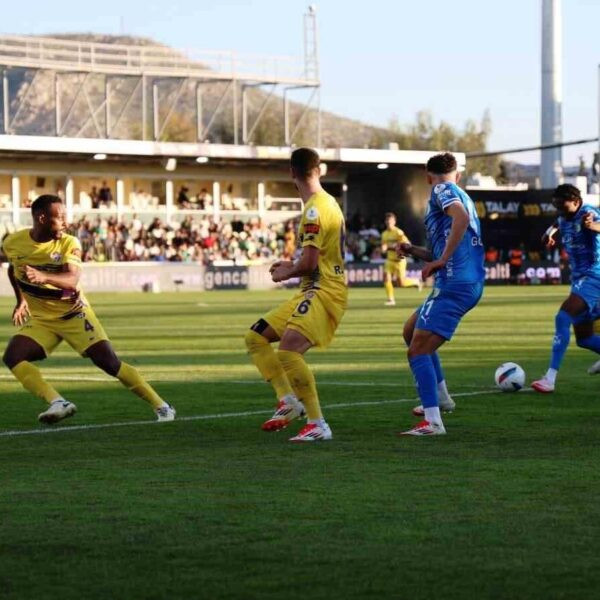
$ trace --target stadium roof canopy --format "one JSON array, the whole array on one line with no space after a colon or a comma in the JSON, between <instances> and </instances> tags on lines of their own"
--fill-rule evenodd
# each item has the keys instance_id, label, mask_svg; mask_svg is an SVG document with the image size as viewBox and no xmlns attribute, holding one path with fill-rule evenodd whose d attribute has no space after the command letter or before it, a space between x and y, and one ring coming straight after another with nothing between
<instances>
[{"instance_id":1,"label":"stadium roof canopy","mask_svg":"<svg viewBox=\"0 0 600 600\"><path fill-rule=\"evenodd\" d=\"M175 158L184 164L195 164L197 157L205 157L212 161L219 162L239 161L248 163L282 161L287 161L293 148L290 147L168 142L108 139L93 139L39 136L0 135L0 158L39 158L45 160L72 158L80 160L93 160L95 155L102 154L106 155L106 160L145 160L152 161L158 159ZM323 161L358 164L423 165L436 152L426 151L379 149L336 148L318 150ZM466 158L464 153L455 153L460 166L464 166Z\"/></svg>"}]
</instances>

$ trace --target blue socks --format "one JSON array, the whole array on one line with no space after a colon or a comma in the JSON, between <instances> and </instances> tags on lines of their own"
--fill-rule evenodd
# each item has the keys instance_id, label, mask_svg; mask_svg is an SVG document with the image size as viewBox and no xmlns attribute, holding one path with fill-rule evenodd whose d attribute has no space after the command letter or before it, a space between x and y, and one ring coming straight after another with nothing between
<instances>
[{"instance_id":1,"label":"blue socks","mask_svg":"<svg viewBox=\"0 0 600 600\"><path fill-rule=\"evenodd\" d=\"M444 372L443 372L438 352L434 352L431 356L432 363L435 371L437 384L445 380Z\"/></svg>"},{"instance_id":2,"label":"blue socks","mask_svg":"<svg viewBox=\"0 0 600 600\"><path fill-rule=\"evenodd\" d=\"M425 409L438 407L437 381L436 372L432 355L419 355L411 359L410 357L408 361L416 382L417 388L422 404ZM439 363L439 357L437 361Z\"/></svg>"},{"instance_id":3,"label":"blue socks","mask_svg":"<svg viewBox=\"0 0 600 600\"><path fill-rule=\"evenodd\" d=\"M578 339L577 344L578 346L595 352L600 354L600 335L592 335L587 338L583 339Z\"/></svg>"},{"instance_id":4,"label":"blue socks","mask_svg":"<svg viewBox=\"0 0 600 600\"><path fill-rule=\"evenodd\" d=\"M562 310L560 310L555 317L555 334L552 347L552 353L550 365L551 369L559 370L563 358L569 344L570 336L570 328L572 320L569 314Z\"/></svg>"}]
</instances>

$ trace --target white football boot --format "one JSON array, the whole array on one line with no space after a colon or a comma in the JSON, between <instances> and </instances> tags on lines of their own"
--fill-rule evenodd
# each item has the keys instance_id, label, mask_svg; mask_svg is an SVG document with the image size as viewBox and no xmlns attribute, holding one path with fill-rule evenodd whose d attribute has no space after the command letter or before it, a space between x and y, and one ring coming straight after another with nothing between
<instances>
[{"instance_id":1,"label":"white football boot","mask_svg":"<svg viewBox=\"0 0 600 600\"><path fill-rule=\"evenodd\" d=\"M412 429L399 433L399 435L404 436L416 436L439 435L443 435L447 433L442 423L437 424L433 423L423 420L414 427Z\"/></svg>"},{"instance_id":2,"label":"white football boot","mask_svg":"<svg viewBox=\"0 0 600 600\"><path fill-rule=\"evenodd\" d=\"M60 398L53 401L50 405L47 410L38 415L38 420L43 423L50 424L56 423L75 414L77 410L76 405L62 398Z\"/></svg>"},{"instance_id":3,"label":"white football boot","mask_svg":"<svg viewBox=\"0 0 600 600\"><path fill-rule=\"evenodd\" d=\"M389 299L391 300L387 300L384 304L384 306L395 306L396 304L395 300L393 299Z\"/></svg>"},{"instance_id":4,"label":"white football boot","mask_svg":"<svg viewBox=\"0 0 600 600\"><path fill-rule=\"evenodd\" d=\"M539 380L535 381L531 384L531 388L540 393L552 393L556 386L552 383L544 376Z\"/></svg>"},{"instance_id":5,"label":"white football boot","mask_svg":"<svg viewBox=\"0 0 600 600\"><path fill-rule=\"evenodd\" d=\"M333 436L330 427L326 422L322 421L321 424L313 423L307 423L300 431L297 435L288 440L292 442L309 442L331 440Z\"/></svg>"},{"instance_id":6,"label":"white football boot","mask_svg":"<svg viewBox=\"0 0 600 600\"><path fill-rule=\"evenodd\" d=\"M174 421L176 417L176 412L175 408L168 404L167 404L159 408L155 409L155 414L157 415L156 422L163 422Z\"/></svg>"},{"instance_id":7,"label":"white football boot","mask_svg":"<svg viewBox=\"0 0 600 600\"><path fill-rule=\"evenodd\" d=\"M285 428L296 418L303 418L305 415L304 405L295 396L289 395L280 400L274 413L269 419L262 424L261 428L265 431L279 431Z\"/></svg>"},{"instance_id":8,"label":"white football boot","mask_svg":"<svg viewBox=\"0 0 600 600\"><path fill-rule=\"evenodd\" d=\"M591 375L600 374L600 360L596 362L588 368L587 373Z\"/></svg>"}]
</instances>

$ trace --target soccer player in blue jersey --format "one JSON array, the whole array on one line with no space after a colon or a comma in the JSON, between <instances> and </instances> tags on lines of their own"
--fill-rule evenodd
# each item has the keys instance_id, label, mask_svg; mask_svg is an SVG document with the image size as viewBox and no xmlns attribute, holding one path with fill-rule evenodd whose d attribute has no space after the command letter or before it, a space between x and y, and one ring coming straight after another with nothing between
<instances>
[{"instance_id":1,"label":"soccer player in blue jersey","mask_svg":"<svg viewBox=\"0 0 600 600\"><path fill-rule=\"evenodd\" d=\"M425 219L429 249L400 243L398 250L402 253L426 261L422 274L423 280L434 274L435 282L433 291L424 303L407 321L404 328L404 338L409 346L407 355L409 364L415 379L422 406L415 409L416 414L423 413L424 419L414 427L401 434L417 436L446 434L440 412L440 398L445 404L442 408L453 409L454 403L448 394L440 361L437 351L443 343L451 339L462 317L478 303L482 295L485 275L484 264L484 250L481 238L481 229L473 201L457 184L460 178L455 157L449 153L434 155L427 163L427 179L432 188Z\"/></svg>"},{"instance_id":2,"label":"soccer player in blue jersey","mask_svg":"<svg viewBox=\"0 0 600 600\"><path fill-rule=\"evenodd\" d=\"M564 184L557 187L553 194L553 202L558 211L559 215L556 225L548 229L543 240L549 247L555 244L555 235L559 232L569 257L572 284L570 295L563 303L555 318L555 333L553 341L550 365L545 375L540 380L532 382L532 389L542 393L552 393L555 388L558 371L570 340L570 329L572 324L578 346L600 353L600 335L594 334L594 321L600 317L600 234L600 211L592 206L584 204L579 189L571 184ZM597 363L588 371L592 374L596 373L596 364L600 367Z\"/></svg>"}]
</instances>

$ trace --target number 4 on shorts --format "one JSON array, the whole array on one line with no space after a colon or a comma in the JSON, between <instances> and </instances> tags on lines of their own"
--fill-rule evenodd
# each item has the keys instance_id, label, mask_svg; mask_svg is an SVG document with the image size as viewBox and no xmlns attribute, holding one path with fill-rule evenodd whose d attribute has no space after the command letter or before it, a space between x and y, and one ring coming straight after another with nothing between
<instances>
[{"instance_id":1,"label":"number 4 on shorts","mask_svg":"<svg viewBox=\"0 0 600 600\"><path fill-rule=\"evenodd\" d=\"M90 322L86 319L84 321L84 327L85 331L94 331L94 328Z\"/></svg>"}]
</instances>

